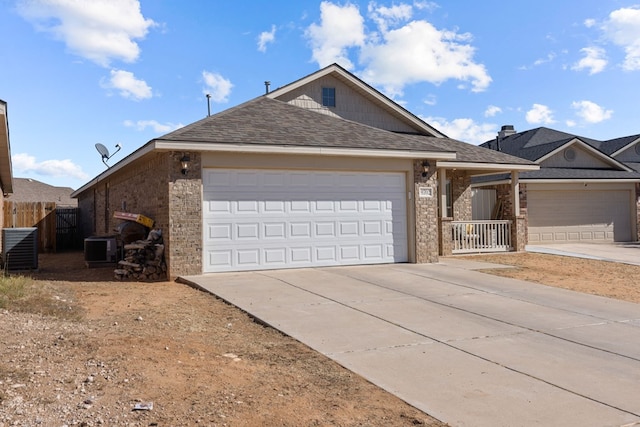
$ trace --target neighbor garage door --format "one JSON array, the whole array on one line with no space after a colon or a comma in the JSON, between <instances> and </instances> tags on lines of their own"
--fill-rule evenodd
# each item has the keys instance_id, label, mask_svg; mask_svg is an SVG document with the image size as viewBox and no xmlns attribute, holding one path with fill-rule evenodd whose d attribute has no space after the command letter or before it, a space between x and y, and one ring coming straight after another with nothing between
<instances>
[{"instance_id":1,"label":"neighbor garage door","mask_svg":"<svg viewBox=\"0 0 640 427\"><path fill-rule=\"evenodd\" d=\"M203 213L204 247L204 272L211 272L400 262L407 261L406 185L404 173L361 173L309 171L204 169Z\"/></svg>"},{"instance_id":2,"label":"neighbor garage door","mask_svg":"<svg viewBox=\"0 0 640 427\"><path fill-rule=\"evenodd\" d=\"M583 241L588 242L631 241L631 225L630 192L625 190L608 190L556 191L533 190L527 192L528 228L529 244L546 243L557 243Z\"/></svg>"}]
</instances>

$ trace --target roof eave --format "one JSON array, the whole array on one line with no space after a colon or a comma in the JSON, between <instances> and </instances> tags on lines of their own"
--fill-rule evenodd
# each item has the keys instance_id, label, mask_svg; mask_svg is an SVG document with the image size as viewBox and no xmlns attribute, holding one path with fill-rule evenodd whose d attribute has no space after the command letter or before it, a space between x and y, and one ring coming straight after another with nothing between
<instances>
[{"instance_id":1,"label":"roof eave","mask_svg":"<svg viewBox=\"0 0 640 427\"><path fill-rule=\"evenodd\" d=\"M540 169L540 165L532 164L529 165L525 164L503 163L487 163L465 162L443 161L438 161L436 165L438 168L453 169L460 169L482 171L535 171Z\"/></svg>"},{"instance_id":2,"label":"roof eave","mask_svg":"<svg viewBox=\"0 0 640 427\"><path fill-rule=\"evenodd\" d=\"M453 152L422 150L401 150L379 149L346 148L334 147L302 146L245 144L209 143L178 141L154 140L155 149L169 151L173 150L192 151L249 153L264 154L296 154L330 156L367 157L404 158L419 159L423 158L436 160L455 159L457 154Z\"/></svg>"},{"instance_id":3,"label":"roof eave","mask_svg":"<svg viewBox=\"0 0 640 427\"><path fill-rule=\"evenodd\" d=\"M136 160L153 151L218 152L252 153L257 154L276 154L334 156L409 159L425 159L438 160L455 159L456 153L452 152L421 150L399 150L377 149L344 148L330 147L288 146L260 145L190 142L173 140L171 141L156 139L151 141L102 173L72 193L70 197L75 198L79 195Z\"/></svg>"}]
</instances>

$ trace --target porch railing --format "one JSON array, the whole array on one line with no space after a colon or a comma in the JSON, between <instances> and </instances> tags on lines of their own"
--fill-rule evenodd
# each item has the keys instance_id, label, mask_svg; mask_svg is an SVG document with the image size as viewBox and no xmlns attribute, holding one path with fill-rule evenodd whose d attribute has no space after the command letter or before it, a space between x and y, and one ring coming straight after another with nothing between
<instances>
[{"instance_id":1,"label":"porch railing","mask_svg":"<svg viewBox=\"0 0 640 427\"><path fill-rule=\"evenodd\" d=\"M512 250L511 233L511 221L507 220L493 220L489 221L452 221L452 254L486 252L504 252Z\"/></svg>"}]
</instances>

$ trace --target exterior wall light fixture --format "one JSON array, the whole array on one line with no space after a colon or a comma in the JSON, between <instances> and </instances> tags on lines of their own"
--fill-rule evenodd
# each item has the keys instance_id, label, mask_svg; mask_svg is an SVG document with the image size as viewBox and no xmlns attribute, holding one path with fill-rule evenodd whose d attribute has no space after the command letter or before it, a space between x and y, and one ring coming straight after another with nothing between
<instances>
[{"instance_id":1,"label":"exterior wall light fixture","mask_svg":"<svg viewBox=\"0 0 640 427\"><path fill-rule=\"evenodd\" d=\"M183 155L181 159L180 158L181 166L181 172L183 175L187 175L190 165L190 159L189 155Z\"/></svg>"},{"instance_id":2,"label":"exterior wall light fixture","mask_svg":"<svg viewBox=\"0 0 640 427\"><path fill-rule=\"evenodd\" d=\"M429 172L430 165L428 160L424 160L426 161L423 161L422 166L423 168L422 177L427 177L427 176Z\"/></svg>"}]
</instances>

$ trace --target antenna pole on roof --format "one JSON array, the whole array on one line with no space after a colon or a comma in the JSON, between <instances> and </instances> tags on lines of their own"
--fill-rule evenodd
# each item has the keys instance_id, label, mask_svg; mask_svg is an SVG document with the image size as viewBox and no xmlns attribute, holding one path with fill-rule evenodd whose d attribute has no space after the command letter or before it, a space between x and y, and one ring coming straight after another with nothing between
<instances>
[{"instance_id":1,"label":"antenna pole on roof","mask_svg":"<svg viewBox=\"0 0 640 427\"><path fill-rule=\"evenodd\" d=\"M206 94L207 102L208 112L208 116L210 116L211 115L210 102L211 95L208 93Z\"/></svg>"}]
</instances>

